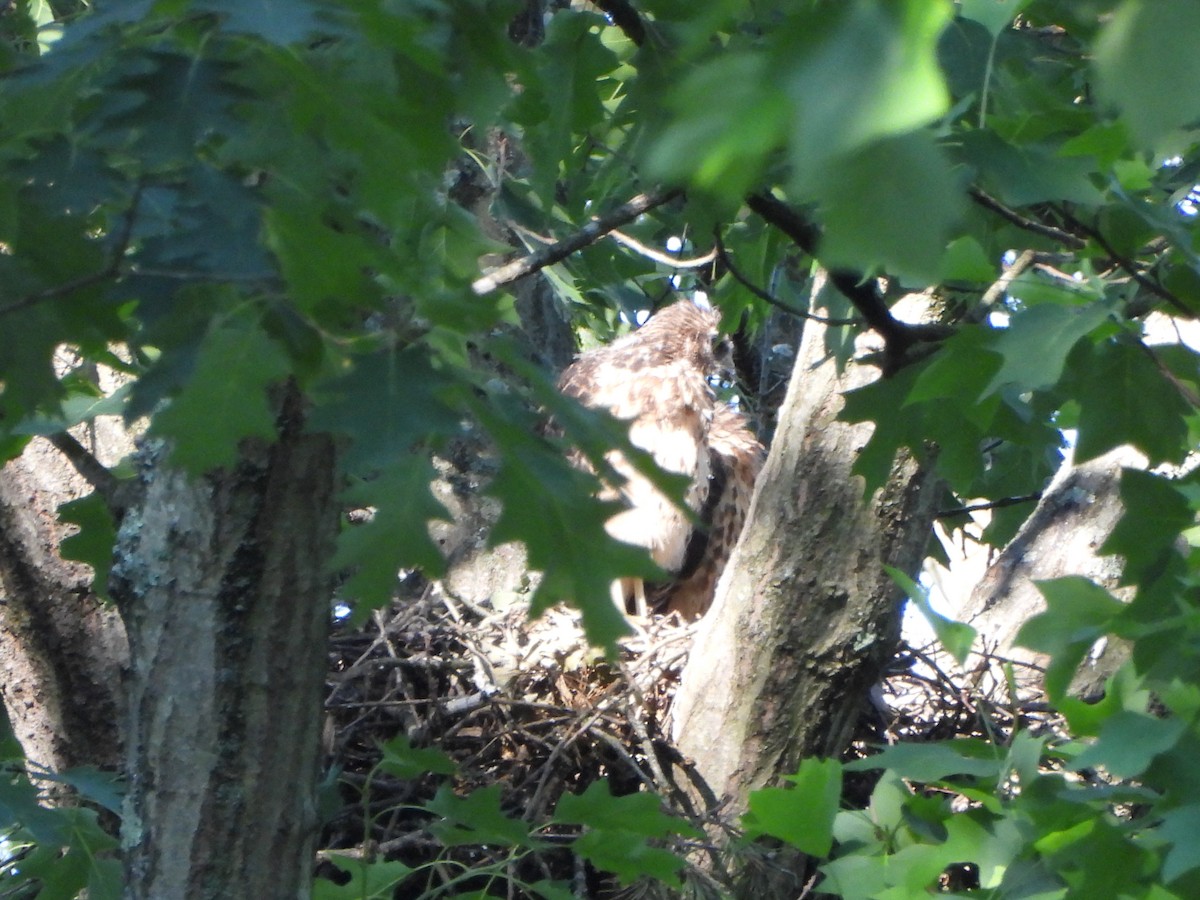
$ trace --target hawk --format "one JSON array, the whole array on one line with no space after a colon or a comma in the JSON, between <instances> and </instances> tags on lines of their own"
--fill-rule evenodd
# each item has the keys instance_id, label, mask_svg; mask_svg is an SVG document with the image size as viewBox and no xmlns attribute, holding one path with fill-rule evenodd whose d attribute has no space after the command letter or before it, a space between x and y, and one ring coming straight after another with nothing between
<instances>
[{"instance_id":1,"label":"hawk","mask_svg":"<svg viewBox=\"0 0 1200 900\"><path fill-rule=\"evenodd\" d=\"M607 459L626 481L619 489L605 488L606 498L622 497L629 507L607 521L606 530L618 540L645 548L673 580L650 589L651 600L690 619L703 613L711 602L717 579L744 522L753 483L761 463L762 450L740 414L718 403L708 379L729 364L729 342L719 339L719 314L685 300L662 309L638 330L604 347L584 353L562 373L559 389L589 407L602 409L630 423L630 443L648 452L661 469L686 476L690 483L684 499L693 516L679 508L614 450ZM613 600L623 612L647 615L647 589L640 579L622 579L614 584Z\"/></svg>"}]
</instances>

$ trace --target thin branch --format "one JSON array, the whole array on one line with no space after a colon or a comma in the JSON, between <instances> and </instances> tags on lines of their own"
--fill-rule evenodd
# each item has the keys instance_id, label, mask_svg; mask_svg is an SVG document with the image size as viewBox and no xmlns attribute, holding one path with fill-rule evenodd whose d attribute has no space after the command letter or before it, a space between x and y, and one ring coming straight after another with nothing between
<instances>
[{"instance_id":1,"label":"thin branch","mask_svg":"<svg viewBox=\"0 0 1200 900\"><path fill-rule=\"evenodd\" d=\"M718 258L735 280L740 283L753 294L774 307L794 316L831 326L860 326L864 324L861 319L840 319L821 316L794 307L780 300L769 292L755 284L740 271L729 256L722 240L718 235L715 250Z\"/></svg>"},{"instance_id":2,"label":"thin branch","mask_svg":"<svg viewBox=\"0 0 1200 900\"><path fill-rule=\"evenodd\" d=\"M944 340L953 330L943 325L910 325L895 318L872 280L858 273L842 269L829 270L829 280L855 307L869 326L884 339L885 352L882 364L885 374L890 374L905 364L907 352L915 343ZM769 194L762 193L748 196L746 201L751 210L786 234L808 255L818 257L819 229L791 207Z\"/></svg>"},{"instance_id":3,"label":"thin branch","mask_svg":"<svg viewBox=\"0 0 1200 900\"><path fill-rule=\"evenodd\" d=\"M646 38L645 26L637 10L626 0L594 0L594 5L606 14L613 24L622 30L629 39L637 46L642 46Z\"/></svg>"},{"instance_id":4,"label":"thin branch","mask_svg":"<svg viewBox=\"0 0 1200 900\"><path fill-rule=\"evenodd\" d=\"M655 262L678 269L688 269L701 268L710 264L717 258L718 252L716 248L702 256L689 259L681 259L662 252L648 246L618 230L614 229L608 236L618 243Z\"/></svg>"},{"instance_id":5,"label":"thin branch","mask_svg":"<svg viewBox=\"0 0 1200 900\"><path fill-rule=\"evenodd\" d=\"M1042 498L1042 491L1025 495L1003 498L997 500L968 505L941 511L935 513L934 518L938 519L955 517L981 511L999 509L1031 502L1036 502Z\"/></svg>"},{"instance_id":6,"label":"thin branch","mask_svg":"<svg viewBox=\"0 0 1200 900\"><path fill-rule=\"evenodd\" d=\"M134 189L129 208L125 214L117 234L116 246L108 263L98 271L77 277L61 284L29 294L7 305L0 308L0 317L31 307L40 303L66 295L117 276L130 242L142 191L143 185L139 182Z\"/></svg>"},{"instance_id":7,"label":"thin branch","mask_svg":"<svg viewBox=\"0 0 1200 900\"><path fill-rule=\"evenodd\" d=\"M978 205L995 213L1017 227L1061 243L1073 249L1081 249L1086 245L1086 241L1076 235L1064 230L1024 216L1010 208L977 187L970 187L969 194Z\"/></svg>"},{"instance_id":8,"label":"thin branch","mask_svg":"<svg viewBox=\"0 0 1200 900\"><path fill-rule=\"evenodd\" d=\"M1026 249L1004 270L999 279L990 286L983 294L980 301L980 310L986 314L990 307L994 306L1007 291L1015 279L1032 265L1037 257L1035 251Z\"/></svg>"},{"instance_id":9,"label":"thin branch","mask_svg":"<svg viewBox=\"0 0 1200 900\"><path fill-rule=\"evenodd\" d=\"M94 488L116 519L120 517L126 505L122 498L122 482L115 476L85 447L73 436L65 431L47 435L48 442L59 450L76 471Z\"/></svg>"},{"instance_id":10,"label":"thin branch","mask_svg":"<svg viewBox=\"0 0 1200 900\"><path fill-rule=\"evenodd\" d=\"M1174 307L1189 318L1193 314L1181 300L1155 280L1146 276L1132 261L1116 250L1109 240L1097 229L1064 212L1070 222L1095 241L1103 249L1110 259L1131 276L1137 284Z\"/></svg>"},{"instance_id":11,"label":"thin branch","mask_svg":"<svg viewBox=\"0 0 1200 900\"><path fill-rule=\"evenodd\" d=\"M597 217L573 234L553 244L490 271L473 283L472 288L477 295L485 295L560 261L648 211L669 202L682 194L678 188L666 191L656 191L639 195L604 215Z\"/></svg>"}]
</instances>

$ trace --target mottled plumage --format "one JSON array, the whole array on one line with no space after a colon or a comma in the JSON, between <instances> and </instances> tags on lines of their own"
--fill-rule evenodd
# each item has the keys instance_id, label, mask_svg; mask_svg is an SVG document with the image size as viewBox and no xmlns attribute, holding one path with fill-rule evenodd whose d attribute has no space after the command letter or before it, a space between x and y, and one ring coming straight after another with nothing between
<instances>
[{"instance_id":1,"label":"mottled plumage","mask_svg":"<svg viewBox=\"0 0 1200 900\"><path fill-rule=\"evenodd\" d=\"M708 495L699 515L704 526L692 532L683 567L672 581L653 589L654 603L666 612L676 612L687 621L702 616L711 606L719 579L732 553L746 520L756 480L765 459L765 449L747 426L744 416L726 406L717 406L708 437L709 467L710 471Z\"/></svg>"},{"instance_id":2,"label":"mottled plumage","mask_svg":"<svg viewBox=\"0 0 1200 900\"><path fill-rule=\"evenodd\" d=\"M736 539L750 494L745 482L746 459L753 457L751 488L761 450L738 413L717 406L708 378L720 368L717 347L719 316L714 312L682 300L658 312L642 328L610 345L582 354L563 374L558 385L563 393L630 422L630 442L650 453L661 469L687 476L692 481L684 500L703 519L710 515L714 528L697 529L687 514L669 501L616 450L609 457L610 464L627 480L619 492L631 507L608 521L607 531L618 540L647 548L655 562L668 572L682 577L679 588L689 585L689 596L694 598L704 578L714 582L712 551L725 552L715 571L717 575L728 556L727 531ZM621 607L644 616L646 609L645 587L639 580L627 579L614 586L614 599ZM664 585L659 595L685 615L700 615L709 603L687 598L685 608L672 602L670 589Z\"/></svg>"}]
</instances>

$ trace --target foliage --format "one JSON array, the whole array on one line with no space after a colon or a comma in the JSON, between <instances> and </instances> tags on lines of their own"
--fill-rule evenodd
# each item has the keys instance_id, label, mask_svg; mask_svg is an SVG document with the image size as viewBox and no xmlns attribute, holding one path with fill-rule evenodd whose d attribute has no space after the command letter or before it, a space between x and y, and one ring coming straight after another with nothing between
<instances>
[{"instance_id":1,"label":"foliage","mask_svg":"<svg viewBox=\"0 0 1200 900\"><path fill-rule=\"evenodd\" d=\"M222 0L129 0L86 9L22 0L0 13L0 450L13 456L30 435L74 423L97 398L86 367L99 362L127 372L133 383L116 403L172 443L175 462L197 473L235 461L238 443L274 434L273 388L293 380L310 403L310 427L339 435L350 503L377 507L373 521L347 532L337 558L361 611L389 599L401 566L437 573L443 563L425 523L445 513L429 491L429 455L475 428L498 450L499 473L488 489L504 504L492 541L523 540L542 575L535 603L578 602L597 641L610 643L623 626L606 599L612 577L649 571L645 557L608 539L594 479L569 466L565 446L576 443L599 463L612 422L557 409L563 437L540 430L549 381L511 351L520 320L512 293L472 291L483 260L510 248L495 236L565 235L656 183L688 190L627 226L645 244L678 234L700 249L716 235L731 261L699 279L732 327L765 319L768 301L789 302L813 262L832 268L836 287L816 297L815 310L869 324L887 338L886 378L847 397L845 418L877 424L855 467L869 492L884 482L898 447L937 448L938 470L954 497L994 500L1036 493L1061 461L1065 430L1074 430L1077 460L1129 443L1155 464L1180 465L1197 444L1200 365L1182 340L1148 340L1148 317L1192 318L1200 309L1196 53L1200 8L1187 0L859 0L843 3L636 2L641 36L590 10L556 9L530 47L506 39L519 5L501 0L226 2ZM827 887L851 896L908 896L956 861L976 860L983 882L1004 896L1193 896L1199 859L1187 841L1200 797L1187 763L1197 738L1196 554L1178 542L1197 519L1196 479L1125 473L1126 518L1105 549L1123 556L1136 599L1124 607L1078 580L1046 584L1049 612L1026 628L1027 641L1054 654L1050 685L1079 742L1020 733L1006 746L949 745L906 759L896 750L869 763L887 768L868 811L837 814ZM609 296L631 313L671 291L672 267L599 241L544 272L571 320L604 337L619 326ZM1100 706L1086 707L1065 692L1077 660L1095 638L1110 633L1133 641L1135 654ZM760 829L821 853L824 827L778 824L789 797L765 793L752 806ZM892 318L888 304L906 292L935 288L945 329L920 333ZM113 526L95 505L72 511L88 536L73 552L99 561ZM448 795L443 816L492 822L489 839L521 844L497 808L461 810ZM625 860L629 832L593 827L594 854ZM1029 511L1017 504L998 511L986 537L1002 545ZM970 799L968 813L902 783L907 776ZM861 324L830 327L830 352L844 359ZM65 376L53 358L65 345L86 363ZM381 869L354 882L361 897L377 892ZM63 831L43 832L44 848L69 846ZM1112 784L1072 780L1099 766Z\"/></svg>"},{"instance_id":2,"label":"foliage","mask_svg":"<svg viewBox=\"0 0 1200 900\"><path fill-rule=\"evenodd\" d=\"M8 897L72 898L84 892L91 898L115 898L121 895L121 862L112 854L118 843L101 825L98 810L113 815L120 813L121 789L112 776L85 768L61 775L42 771L25 760L4 715L0 717L0 895ZM68 786L89 803L53 809L42 804L41 793L57 784Z\"/></svg>"},{"instance_id":3,"label":"foliage","mask_svg":"<svg viewBox=\"0 0 1200 900\"><path fill-rule=\"evenodd\" d=\"M440 852L430 861L412 867L400 862L371 861L330 854L343 880L318 879L313 893L316 900L367 900L390 897L398 886L419 892L421 897L454 896L496 896L495 890L554 900L574 896L568 881L546 877L532 882L521 874L533 868L524 864L531 859L541 859L540 866L532 870L549 873L551 857L570 853L627 884L646 877L676 886L685 859L654 844L676 836L700 836L689 823L662 813L660 798L646 792L614 797L606 780L599 780L577 794L563 793L548 821L535 826L505 810L499 785L477 788L461 796L448 782L441 785L431 800L414 808L417 813L428 818L424 829L440 846ZM432 748L416 748L402 735L382 746L382 759L372 777L382 772L413 780L428 772L454 776L457 767L443 754ZM373 809L370 777L363 792L363 809ZM376 817L392 814L395 810L388 807L372 814ZM470 848L467 855L453 852L458 848ZM370 831L370 815L365 826Z\"/></svg>"}]
</instances>

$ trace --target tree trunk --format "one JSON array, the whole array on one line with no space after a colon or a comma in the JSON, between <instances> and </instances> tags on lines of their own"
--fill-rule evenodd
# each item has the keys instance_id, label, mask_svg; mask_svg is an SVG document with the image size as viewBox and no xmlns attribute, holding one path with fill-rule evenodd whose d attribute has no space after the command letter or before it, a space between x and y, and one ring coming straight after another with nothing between
<instances>
[{"instance_id":1,"label":"tree trunk","mask_svg":"<svg viewBox=\"0 0 1200 900\"><path fill-rule=\"evenodd\" d=\"M0 470L0 692L15 733L28 759L55 772L86 764L116 771L121 761L120 723L123 717L121 680L128 653L123 626L115 608L103 604L91 591L91 571L86 565L61 560L57 550L66 530L55 514L59 503L85 495L90 488L46 441L36 438L23 454Z\"/></svg>"},{"instance_id":2,"label":"tree trunk","mask_svg":"<svg viewBox=\"0 0 1200 900\"><path fill-rule=\"evenodd\" d=\"M162 448L151 448L142 456L145 503L127 514L120 533L112 588L125 616L131 646L130 721L126 759L129 782L123 833L127 900L303 898L309 896L317 820L314 793L318 767L326 636L332 587L327 569L339 520L333 448L326 436L303 435L293 412L277 445L245 447L238 466L194 480L162 464Z\"/></svg>"},{"instance_id":3,"label":"tree trunk","mask_svg":"<svg viewBox=\"0 0 1200 900\"><path fill-rule=\"evenodd\" d=\"M1046 608L1035 582L1069 575L1081 575L1118 594L1123 563L1118 557L1099 555L1097 551L1111 533L1124 511L1119 491L1122 466L1145 467L1145 457L1125 446L1079 465L1065 463L1040 500L1033 514L988 568L962 608L953 614L975 627L991 652L1040 668L1048 662L1045 657L1013 645L1017 632L1026 621ZM1086 697L1102 694L1104 682L1128 655L1122 645L1110 640L1085 660L1071 690ZM1018 680L1032 672L1019 666ZM1036 686L1040 690L1040 671L1034 668Z\"/></svg>"},{"instance_id":4,"label":"tree trunk","mask_svg":"<svg viewBox=\"0 0 1200 900\"><path fill-rule=\"evenodd\" d=\"M752 505L749 521L718 589L717 601L699 631L674 704L674 729L680 750L693 760L716 796L728 798L733 813L745 810L748 793L795 769L803 756L835 756L847 745L863 702L896 649L903 596L883 569L886 564L914 574L921 564L932 519L930 477L911 459L899 459L886 486L865 500L862 480L850 472L872 426L837 422L842 392L870 381L876 370L851 362L842 376L824 348L824 329L810 322L806 327L774 441Z\"/></svg>"}]
</instances>

